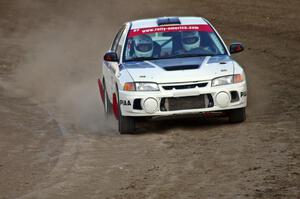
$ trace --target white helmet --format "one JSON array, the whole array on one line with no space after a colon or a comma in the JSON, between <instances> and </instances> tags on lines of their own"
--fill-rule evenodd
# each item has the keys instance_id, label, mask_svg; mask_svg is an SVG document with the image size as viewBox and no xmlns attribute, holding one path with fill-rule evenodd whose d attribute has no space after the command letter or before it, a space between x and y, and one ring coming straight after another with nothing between
<instances>
[{"instance_id":1,"label":"white helmet","mask_svg":"<svg viewBox=\"0 0 300 199\"><path fill-rule=\"evenodd\" d=\"M153 54L153 42L150 36L146 35L137 35L139 36L135 36L133 40L134 40L134 49L136 57L151 57Z\"/></svg>"},{"instance_id":2,"label":"white helmet","mask_svg":"<svg viewBox=\"0 0 300 199\"><path fill-rule=\"evenodd\" d=\"M183 48L187 51L189 51L196 48L199 48L200 44L200 37L198 32L190 31L185 31L187 32L182 32L182 42Z\"/></svg>"}]
</instances>

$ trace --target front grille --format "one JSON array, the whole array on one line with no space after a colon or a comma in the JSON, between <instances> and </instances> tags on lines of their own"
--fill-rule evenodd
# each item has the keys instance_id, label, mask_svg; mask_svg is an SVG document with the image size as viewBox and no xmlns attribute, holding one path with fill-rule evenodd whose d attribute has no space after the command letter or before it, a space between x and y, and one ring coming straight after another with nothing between
<instances>
[{"instance_id":1,"label":"front grille","mask_svg":"<svg viewBox=\"0 0 300 199\"><path fill-rule=\"evenodd\" d=\"M197 109L204 108L213 107L214 103L213 102L212 96L209 94L203 94L198 96L178 97L161 98L160 110L163 111L171 111L182 110Z\"/></svg>"},{"instance_id":2,"label":"front grille","mask_svg":"<svg viewBox=\"0 0 300 199\"><path fill-rule=\"evenodd\" d=\"M208 83L206 82L204 83L189 84L187 85L173 85L167 86L163 86L162 85L163 89L168 90L177 89L175 90L185 89L189 89L197 87L199 87L199 88L207 86Z\"/></svg>"}]
</instances>

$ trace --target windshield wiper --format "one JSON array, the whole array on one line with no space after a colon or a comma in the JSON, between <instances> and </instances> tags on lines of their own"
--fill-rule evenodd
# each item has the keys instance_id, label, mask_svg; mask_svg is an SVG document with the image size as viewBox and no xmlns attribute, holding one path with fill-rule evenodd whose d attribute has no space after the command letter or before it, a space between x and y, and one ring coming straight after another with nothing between
<instances>
[{"instance_id":1,"label":"windshield wiper","mask_svg":"<svg viewBox=\"0 0 300 199\"><path fill-rule=\"evenodd\" d=\"M149 60L166 59L180 58L191 57L199 57L212 56L216 56L225 55L223 54L214 54L209 53L205 54L180 54L172 56L164 57L138 57L127 60L125 61L142 61Z\"/></svg>"},{"instance_id":2,"label":"windshield wiper","mask_svg":"<svg viewBox=\"0 0 300 199\"><path fill-rule=\"evenodd\" d=\"M160 58L148 57L138 57L131 59L125 61L138 61L151 60L159 59Z\"/></svg>"},{"instance_id":3,"label":"windshield wiper","mask_svg":"<svg viewBox=\"0 0 300 199\"><path fill-rule=\"evenodd\" d=\"M197 57L210 56L214 56L217 54L178 54L180 55L176 55L168 57L169 58L177 58L192 57Z\"/></svg>"}]
</instances>

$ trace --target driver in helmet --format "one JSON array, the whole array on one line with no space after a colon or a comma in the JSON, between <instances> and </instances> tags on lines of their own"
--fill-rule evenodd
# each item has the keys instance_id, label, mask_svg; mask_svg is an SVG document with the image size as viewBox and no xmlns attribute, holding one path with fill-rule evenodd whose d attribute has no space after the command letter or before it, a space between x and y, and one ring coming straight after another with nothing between
<instances>
[{"instance_id":1,"label":"driver in helmet","mask_svg":"<svg viewBox=\"0 0 300 199\"><path fill-rule=\"evenodd\" d=\"M138 35L133 38L133 45L134 53L135 57L152 57L153 55L153 42L151 37L147 35Z\"/></svg>"},{"instance_id":2,"label":"driver in helmet","mask_svg":"<svg viewBox=\"0 0 300 199\"><path fill-rule=\"evenodd\" d=\"M186 31L182 32L182 40L181 40L184 51L188 52L194 49L196 49L200 47L200 37L199 32L195 31Z\"/></svg>"}]
</instances>

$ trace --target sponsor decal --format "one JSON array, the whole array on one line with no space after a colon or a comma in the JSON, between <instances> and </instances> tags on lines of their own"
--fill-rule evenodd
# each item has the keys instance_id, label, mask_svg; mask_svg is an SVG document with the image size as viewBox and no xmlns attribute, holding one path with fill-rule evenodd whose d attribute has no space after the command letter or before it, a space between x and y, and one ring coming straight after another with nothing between
<instances>
[{"instance_id":1,"label":"sponsor decal","mask_svg":"<svg viewBox=\"0 0 300 199\"><path fill-rule=\"evenodd\" d=\"M131 104L130 100L120 100L120 105L131 106Z\"/></svg>"},{"instance_id":2,"label":"sponsor decal","mask_svg":"<svg viewBox=\"0 0 300 199\"><path fill-rule=\"evenodd\" d=\"M212 28L209 25L205 24L201 24L203 25L183 25L165 26L153 27L143 28L131 29L128 35L129 38L139 35L144 34L149 34L161 32L168 32L187 31L194 31L209 32L213 32Z\"/></svg>"}]
</instances>

